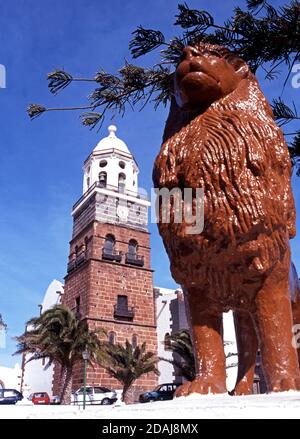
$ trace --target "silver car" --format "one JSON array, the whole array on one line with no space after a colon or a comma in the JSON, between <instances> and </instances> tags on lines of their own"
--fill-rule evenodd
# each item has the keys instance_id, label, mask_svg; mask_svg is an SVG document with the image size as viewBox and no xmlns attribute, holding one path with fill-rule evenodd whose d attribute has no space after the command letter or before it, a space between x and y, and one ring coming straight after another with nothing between
<instances>
[{"instance_id":1,"label":"silver car","mask_svg":"<svg viewBox=\"0 0 300 439\"><path fill-rule=\"evenodd\" d=\"M114 391L102 386L96 387L86 386L86 404L88 405L92 404L99 405L107 405L112 404L117 401L117 393ZM75 391L72 395L72 403L76 405L83 405L84 395L84 386Z\"/></svg>"}]
</instances>

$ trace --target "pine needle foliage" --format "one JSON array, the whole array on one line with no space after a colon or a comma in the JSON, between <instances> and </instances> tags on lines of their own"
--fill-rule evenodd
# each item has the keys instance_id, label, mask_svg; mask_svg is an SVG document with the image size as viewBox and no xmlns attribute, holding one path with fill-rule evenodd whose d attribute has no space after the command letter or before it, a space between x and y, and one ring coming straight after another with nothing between
<instances>
[{"instance_id":1,"label":"pine needle foliage","mask_svg":"<svg viewBox=\"0 0 300 439\"><path fill-rule=\"evenodd\" d=\"M107 111L124 115L128 107L142 110L146 104L151 103L155 109L160 105L167 106L173 94L173 74L184 47L202 41L224 45L241 56L250 66L254 73L261 70L269 81L280 80L283 91L291 75L293 67L300 61L300 1L292 0L275 7L268 0L247 0L244 8L236 7L229 18L222 23L217 23L212 14L205 10L191 9L187 3L179 3L173 27L179 31L168 42L161 30L145 28L141 25L134 30L128 47L133 61L154 51L158 51L158 59L153 67L145 68L126 61L116 74L107 73L101 69L91 78L77 78L61 69L56 70L48 74L48 87L53 94L57 94L72 83L78 81L90 81L96 85L89 95L87 105L61 109L87 110L80 116L83 125L93 128L101 126ZM275 117L281 125L289 123L299 119L294 104L292 108L279 97L273 103ZM30 103L27 110L29 116L32 120L45 112L58 109ZM296 155L298 150L294 145L294 140L297 144L297 137L289 144ZM292 161L300 173L299 162L294 157ZM287 71L287 75L281 75L281 69Z\"/></svg>"}]
</instances>

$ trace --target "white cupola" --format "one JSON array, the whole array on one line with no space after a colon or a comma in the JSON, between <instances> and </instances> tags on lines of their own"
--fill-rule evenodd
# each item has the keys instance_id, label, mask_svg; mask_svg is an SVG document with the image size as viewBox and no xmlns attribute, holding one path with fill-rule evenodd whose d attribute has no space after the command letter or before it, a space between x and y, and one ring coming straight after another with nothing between
<instances>
[{"instance_id":1,"label":"white cupola","mask_svg":"<svg viewBox=\"0 0 300 439\"><path fill-rule=\"evenodd\" d=\"M83 168L84 173L83 178L83 194L73 206L72 214L74 219L73 230L73 237L78 235L91 221L95 221L108 224L121 225L132 229L148 231L148 209L150 205L146 192L138 189L138 176L139 170L136 162L124 141L123 141L116 136L117 127L111 124L108 128L108 136L100 140L96 146L85 161Z\"/></svg>"},{"instance_id":2,"label":"white cupola","mask_svg":"<svg viewBox=\"0 0 300 439\"><path fill-rule=\"evenodd\" d=\"M124 141L123 141L116 136L117 127L111 124L108 128L108 136L100 140L85 162L83 169L84 173L83 180L83 195L94 185L123 193L128 193L133 195L137 194L138 188L138 180L137 176L139 172L138 166Z\"/></svg>"}]
</instances>

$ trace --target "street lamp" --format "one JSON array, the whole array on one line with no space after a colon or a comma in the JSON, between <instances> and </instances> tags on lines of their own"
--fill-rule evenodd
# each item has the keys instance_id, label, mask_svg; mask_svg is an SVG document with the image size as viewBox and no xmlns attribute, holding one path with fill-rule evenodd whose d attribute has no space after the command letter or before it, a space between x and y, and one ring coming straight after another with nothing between
<instances>
[{"instance_id":1,"label":"street lamp","mask_svg":"<svg viewBox=\"0 0 300 439\"><path fill-rule=\"evenodd\" d=\"M82 357L84 361L84 385L83 402L83 408L85 411L86 401L86 377L87 367L87 363L90 357L90 354L88 350L86 348L82 353Z\"/></svg>"}]
</instances>

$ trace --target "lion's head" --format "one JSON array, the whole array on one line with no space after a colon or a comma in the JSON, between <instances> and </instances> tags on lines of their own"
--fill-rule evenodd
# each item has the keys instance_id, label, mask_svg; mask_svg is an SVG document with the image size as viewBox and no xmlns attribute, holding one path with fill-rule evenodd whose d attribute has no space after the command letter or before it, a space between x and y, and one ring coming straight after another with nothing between
<instances>
[{"instance_id":1,"label":"lion's head","mask_svg":"<svg viewBox=\"0 0 300 439\"><path fill-rule=\"evenodd\" d=\"M194 46L187 46L183 51L180 63L178 65L175 74L175 95L177 104L180 108L187 109L201 108L205 109L215 101L227 95L236 89L241 80L252 75L246 63L235 54L224 47L210 44L200 43Z\"/></svg>"}]
</instances>

